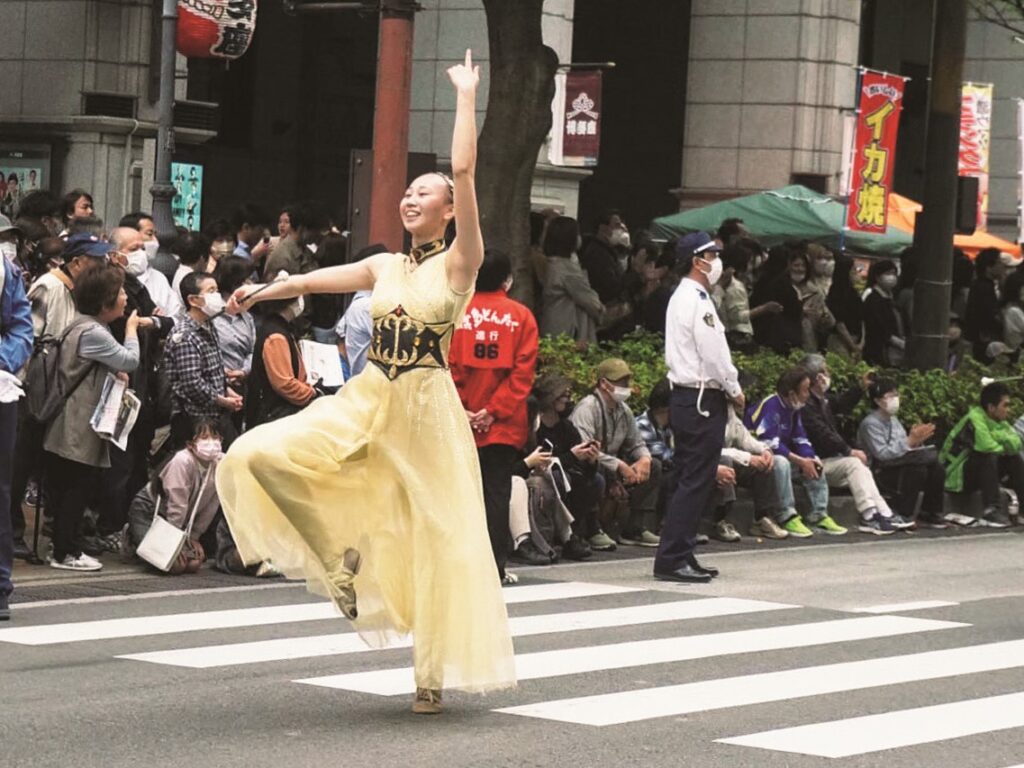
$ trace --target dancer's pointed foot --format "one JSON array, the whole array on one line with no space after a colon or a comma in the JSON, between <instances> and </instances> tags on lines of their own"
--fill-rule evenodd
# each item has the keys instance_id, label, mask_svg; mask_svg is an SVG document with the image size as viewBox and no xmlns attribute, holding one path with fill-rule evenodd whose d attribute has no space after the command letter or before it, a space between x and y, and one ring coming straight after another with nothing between
<instances>
[{"instance_id":1,"label":"dancer's pointed foot","mask_svg":"<svg viewBox=\"0 0 1024 768\"><path fill-rule=\"evenodd\" d=\"M361 556L358 550L350 548L344 553L341 564L337 569L331 572L331 579L338 592L334 598L335 603L339 609L348 619L353 620L358 617L356 592L354 588L354 580L360 569L361 563Z\"/></svg>"},{"instance_id":2,"label":"dancer's pointed foot","mask_svg":"<svg viewBox=\"0 0 1024 768\"><path fill-rule=\"evenodd\" d=\"M442 711L442 695L441 690L424 688L418 687L412 707L413 714L440 714Z\"/></svg>"}]
</instances>

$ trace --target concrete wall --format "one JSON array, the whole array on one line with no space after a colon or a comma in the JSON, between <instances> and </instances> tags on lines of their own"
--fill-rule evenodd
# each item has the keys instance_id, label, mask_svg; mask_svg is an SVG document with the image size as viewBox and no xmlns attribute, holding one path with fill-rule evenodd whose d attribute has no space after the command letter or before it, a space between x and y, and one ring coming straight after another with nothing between
<instances>
[{"instance_id":1,"label":"concrete wall","mask_svg":"<svg viewBox=\"0 0 1024 768\"><path fill-rule=\"evenodd\" d=\"M794 172L827 175L829 189L835 191L839 177L842 148L842 109L853 105L859 40L860 3L856 0L693 0L682 178L682 204L688 208L713 200L788 184Z\"/></svg>"}]
</instances>

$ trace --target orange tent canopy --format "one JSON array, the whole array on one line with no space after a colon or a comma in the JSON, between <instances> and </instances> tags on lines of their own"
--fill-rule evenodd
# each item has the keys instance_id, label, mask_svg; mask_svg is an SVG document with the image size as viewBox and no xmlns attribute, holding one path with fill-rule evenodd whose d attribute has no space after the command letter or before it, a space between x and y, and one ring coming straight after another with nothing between
<instances>
[{"instance_id":1,"label":"orange tent canopy","mask_svg":"<svg viewBox=\"0 0 1024 768\"><path fill-rule=\"evenodd\" d=\"M995 248L1004 253L1008 253L1018 260L1023 258L1020 245L998 237L986 231L978 230L972 235L954 235L954 245L962 250L972 260L979 251L988 248ZM914 232L916 214L922 210L921 204L895 193L890 193L888 205L888 224L909 233Z\"/></svg>"}]
</instances>

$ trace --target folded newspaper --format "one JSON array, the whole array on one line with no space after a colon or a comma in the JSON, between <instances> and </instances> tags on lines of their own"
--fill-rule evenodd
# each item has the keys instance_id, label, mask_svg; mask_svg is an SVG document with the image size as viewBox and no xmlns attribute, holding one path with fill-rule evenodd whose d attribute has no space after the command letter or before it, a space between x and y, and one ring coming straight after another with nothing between
<instances>
[{"instance_id":1,"label":"folded newspaper","mask_svg":"<svg viewBox=\"0 0 1024 768\"><path fill-rule=\"evenodd\" d=\"M137 420L141 406L141 402L134 392L130 390L125 382L117 378L114 374L108 373L104 382L100 398L89 423L96 434L114 444L121 450L126 450L129 436Z\"/></svg>"},{"instance_id":2,"label":"folded newspaper","mask_svg":"<svg viewBox=\"0 0 1024 768\"><path fill-rule=\"evenodd\" d=\"M345 382L338 347L334 345L320 343L303 339L300 343L300 350L307 373L307 383L313 384L320 380L325 387L333 388L342 386Z\"/></svg>"}]
</instances>

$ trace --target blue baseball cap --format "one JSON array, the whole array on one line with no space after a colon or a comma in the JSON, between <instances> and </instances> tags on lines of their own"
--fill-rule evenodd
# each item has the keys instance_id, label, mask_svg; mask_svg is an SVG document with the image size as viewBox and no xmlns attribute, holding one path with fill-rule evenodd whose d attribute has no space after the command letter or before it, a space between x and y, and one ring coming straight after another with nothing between
<instances>
[{"instance_id":1,"label":"blue baseball cap","mask_svg":"<svg viewBox=\"0 0 1024 768\"><path fill-rule=\"evenodd\" d=\"M94 258L106 258L110 252L117 248L111 243L100 239L96 236L86 233L78 233L67 239L63 255L66 260L79 256L88 256Z\"/></svg>"},{"instance_id":2,"label":"blue baseball cap","mask_svg":"<svg viewBox=\"0 0 1024 768\"><path fill-rule=\"evenodd\" d=\"M686 234L678 240L676 247L676 254L677 258L687 257L693 255L711 252L720 252L722 248L717 241L704 231L699 231Z\"/></svg>"}]
</instances>

